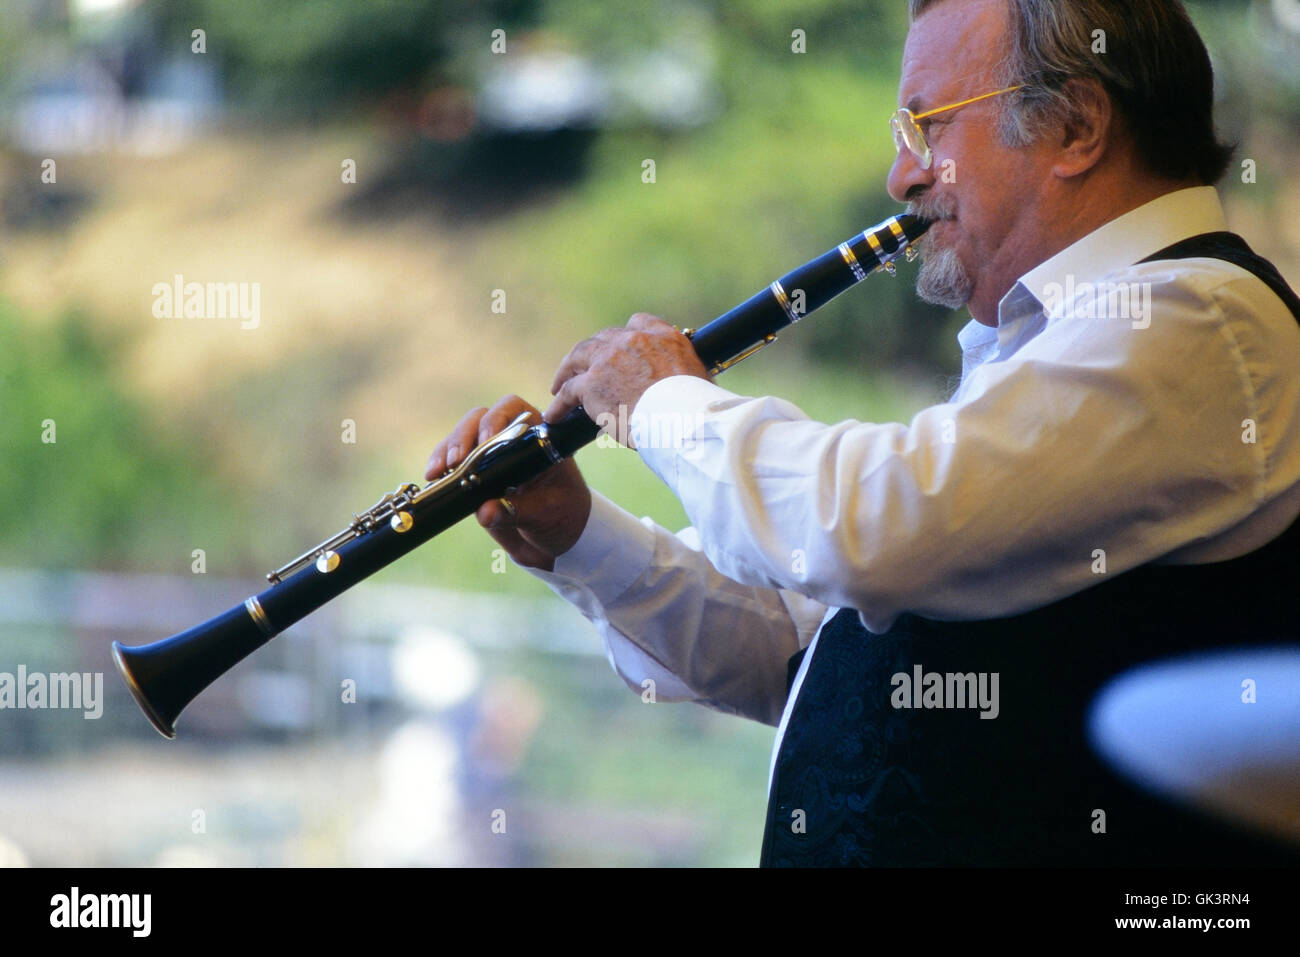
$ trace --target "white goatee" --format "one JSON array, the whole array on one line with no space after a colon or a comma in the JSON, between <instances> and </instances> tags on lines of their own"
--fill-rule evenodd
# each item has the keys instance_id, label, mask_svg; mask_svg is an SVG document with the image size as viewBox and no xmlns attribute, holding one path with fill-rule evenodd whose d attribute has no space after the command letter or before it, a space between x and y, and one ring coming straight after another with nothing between
<instances>
[{"instance_id":1,"label":"white goatee","mask_svg":"<svg viewBox=\"0 0 1300 957\"><path fill-rule=\"evenodd\" d=\"M922 262L917 278L917 294L924 301L952 309L961 308L969 302L973 293L973 282L952 248L935 248L933 239L928 239L922 246Z\"/></svg>"}]
</instances>

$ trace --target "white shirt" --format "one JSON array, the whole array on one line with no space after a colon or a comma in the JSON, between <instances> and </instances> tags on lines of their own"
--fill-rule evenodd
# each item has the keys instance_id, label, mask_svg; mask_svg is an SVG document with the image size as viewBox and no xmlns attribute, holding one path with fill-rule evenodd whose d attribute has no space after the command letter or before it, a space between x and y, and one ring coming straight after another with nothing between
<instances>
[{"instance_id":1,"label":"white shirt","mask_svg":"<svg viewBox=\"0 0 1300 957\"><path fill-rule=\"evenodd\" d=\"M689 700L779 726L773 761L814 647L786 697L787 662L841 606L857 608L870 631L885 631L903 611L949 621L1004 616L1042 606L1147 562L1202 563L1245 555L1279 535L1300 513L1300 326L1277 295L1249 272L1220 260L1196 259L1132 265L1182 238L1227 228L1215 188L1176 191L1116 219L1024 275L1000 303L997 329L973 321L960 332L964 375L952 399L919 412L910 423L816 423L783 399L740 397L697 377L672 377L647 389L632 417L682 428L680 446L639 447L641 458L678 494L693 525L677 536L595 494L590 521L574 548L557 559L554 573L534 572L596 624L614 670L639 694L653 681L656 701ZM1139 297L1106 299L1113 290Z\"/></svg>"}]
</instances>

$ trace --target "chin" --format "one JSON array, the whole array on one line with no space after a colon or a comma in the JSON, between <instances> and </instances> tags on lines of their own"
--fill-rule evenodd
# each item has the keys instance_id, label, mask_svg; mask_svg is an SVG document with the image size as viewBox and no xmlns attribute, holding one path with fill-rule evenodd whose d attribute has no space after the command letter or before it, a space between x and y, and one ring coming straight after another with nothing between
<instances>
[{"instance_id":1,"label":"chin","mask_svg":"<svg viewBox=\"0 0 1300 957\"><path fill-rule=\"evenodd\" d=\"M922 250L922 263L917 279L917 294L925 301L952 309L962 308L970 301L974 288L974 281L953 246L940 244L930 238ZM934 227L926 235L932 237Z\"/></svg>"}]
</instances>

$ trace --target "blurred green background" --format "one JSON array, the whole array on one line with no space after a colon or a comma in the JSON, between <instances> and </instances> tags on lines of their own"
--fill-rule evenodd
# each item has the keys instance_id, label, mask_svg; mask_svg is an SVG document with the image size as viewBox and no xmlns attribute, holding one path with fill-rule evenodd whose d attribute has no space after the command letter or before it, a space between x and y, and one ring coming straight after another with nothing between
<instances>
[{"instance_id":1,"label":"blurred green background","mask_svg":"<svg viewBox=\"0 0 1300 957\"><path fill-rule=\"evenodd\" d=\"M698 326L807 259L896 210L884 189L905 13L893 0L732 0L627 6L570 0L170 0L15 0L0 17L0 669L104 671L105 715L0 712L0 860L45 864L260 863L755 864L773 730L689 706L645 705L611 673L592 629L532 577L502 563L478 527L465 522L243 663L188 710L176 745L158 740L122 690L106 654L109 640L141 643L187 627L243 599L264 572L330 535L399 482L419 480L427 453L466 409L514 391L543 406L554 367L575 341L638 310ZM942 395L959 367L955 335L965 318L918 302L907 268L842 298L721 381L738 393L784 395L818 419L904 420ZM1190 4L1217 63L1220 126L1258 170L1250 183L1234 168L1221 186L1232 225L1293 279L1300 276L1300 194L1294 158L1300 136L1300 28L1289 0ZM686 522L672 495L627 450L589 447L578 458L589 481L631 510L675 529ZM259 283L260 320L155 318L153 287L179 274L190 280ZM356 679L358 704L338 702L341 681ZM491 811L506 810L507 834L491 831Z\"/></svg>"}]
</instances>

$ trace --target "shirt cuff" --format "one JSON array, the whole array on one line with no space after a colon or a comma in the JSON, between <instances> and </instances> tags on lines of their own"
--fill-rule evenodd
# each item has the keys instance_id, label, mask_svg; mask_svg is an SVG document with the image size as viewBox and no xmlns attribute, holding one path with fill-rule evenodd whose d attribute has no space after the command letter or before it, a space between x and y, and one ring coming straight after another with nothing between
<instances>
[{"instance_id":1,"label":"shirt cuff","mask_svg":"<svg viewBox=\"0 0 1300 957\"><path fill-rule=\"evenodd\" d=\"M693 376L680 375L660 380L652 385L642 395L629 418L629 426L639 454L645 463L671 488L676 490L677 452L695 446L701 415L716 412L750 400L717 386L712 381Z\"/></svg>"},{"instance_id":2,"label":"shirt cuff","mask_svg":"<svg viewBox=\"0 0 1300 957\"><path fill-rule=\"evenodd\" d=\"M616 600L648 569L653 558L655 537L652 529L593 489L591 511L584 531L574 546L556 558L553 573L530 569L535 574L565 594L565 582L580 581L603 605Z\"/></svg>"}]
</instances>

